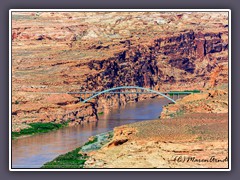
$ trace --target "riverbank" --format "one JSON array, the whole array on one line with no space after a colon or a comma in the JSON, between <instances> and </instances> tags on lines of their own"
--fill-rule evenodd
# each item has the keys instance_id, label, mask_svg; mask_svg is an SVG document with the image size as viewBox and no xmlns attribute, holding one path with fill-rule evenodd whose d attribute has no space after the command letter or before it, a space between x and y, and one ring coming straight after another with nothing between
<instances>
[{"instance_id":1,"label":"riverbank","mask_svg":"<svg viewBox=\"0 0 240 180\"><path fill-rule=\"evenodd\" d=\"M44 133L24 138L20 138L12 141L13 157L13 168L40 168L43 164L52 160L58 156L64 154L73 150L83 145L87 141L90 136L94 136L105 132L112 131L116 127L123 125L146 120L153 119L158 119L159 114L162 110L162 107L170 102L165 98L155 98L153 99L139 101L138 103L134 102L128 103L124 106L114 109L110 113L105 113L99 116L99 121L96 122L84 123L74 126L69 125L68 127L46 133Z\"/></svg>"},{"instance_id":2,"label":"riverbank","mask_svg":"<svg viewBox=\"0 0 240 180\"><path fill-rule=\"evenodd\" d=\"M228 92L225 85L224 88L206 91L201 94L196 94L187 96L180 100L175 104L170 104L164 107L160 119L149 121L144 121L114 128L114 135L112 141L97 151L94 151L88 154L90 156L83 167L88 168L228 168Z\"/></svg>"},{"instance_id":3,"label":"riverbank","mask_svg":"<svg viewBox=\"0 0 240 180\"><path fill-rule=\"evenodd\" d=\"M151 120L138 122L125 125L114 128L113 135L109 135L106 142L103 137L92 143L91 138L88 143L93 145L86 148L85 145L69 153L60 156L49 163L46 164L42 167L51 168L72 168L62 161L62 159L67 159L68 164L77 163L82 162L72 167L75 168L228 168L228 92L225 85L212 90L208 90L200 94L195 94L189 95L177 101L177 103L164 106L160 119ZM100 134L95 137L101 137ZM95 143L99 144L97 147Z\"/></svg>"},{"instance_id":4,"label":"riverbank","mask_svg":"<svg viewBox=\"0 0 240 180\"><path fill-rule=\"evenodd\" d=\"M219 114L203 114L189 114L177 118L147 121L127 125L115 128L113 140L98 151L94 151L88 154L89 158L85 163L85 168L227 168L228 166L228 117L227 113Z\"/></svg>"},{"instance_id":5,"label":"riverbank","mask_svg":"<svg viewBox=\"0 0 240 180\"><path fill-rule=\"evenodd\" d=\"M94 151L100 149L103 145L107 143L111 140L113 136L113 132L111 131L109 132L104 133L94 136L90 137L88 142L87 142L82 146L71 151L65 154L59 156L53 160L44 164L41 168L72 168L70 169L77 168L83 168L85 163L89 157L87 154L89 152Z\"/></svg>"},{"instance_id":6,"label":"riverbank","mask_svg":"<svg viewBox=\"0 0 240 180\"><path fill-rule=\"evenodd\" d=\"M12 131L21 133L22 129L31 128L22 132L30 133L34 129L28 124L37 123L59 123L70 120L69 128L64 128L51 132L12 141L12 168L38 168L56 157L80 146L90 137L123 125L141 121L157 119L162 109L164 99L154 103L144 103L140 101L153 97L152 101L156 100L153 95L136 93L132 94L103 94L86 103L82 103L93 93L86 94L90 92L98 92L124 86L134 86L153 89L158 92L204 90L211 89L224 83L228 83L228 74L229 44L228 39L229 29L227 12L135 12L25 12L12 12L12 65L11 70L12 74L11 118ZM197 99L191 101L195 96L165 107L161 116L161 121L177 119L184 115L190 119L186 126L191 122L191 114L198 114L194 120L198 121L198 116L208 117L208 114L227 113L228 104L226 100L226 92L215 91L200 95ZM127 138L116 142L113 140L98 150L88 152L88 156L96 155L106 147L123 149L131 140L127 136L134 136L139 132L136 126L126 130ZM147 132L151 133L151 122L149 121L144 128L147 137L152 137ZM88 159L86 166L102 166ZM175 137L184 135L184 131L180 131ZM128 152L124 152L120 157L128 157ZM219 99L215 99L215 94L221 95ZM129 167L135 166L130 163L125 164ZM117 107L125 105L125 110ZM136 102L143 103L140 107ZM153 167L147 163L146 167ZM148 141L144 136L142 140ZM115 106L116 110L110 111ZM106 162L105 167L111 162ZM140 161L145 157L139 157ZM132 107L127 105L132 103ZM137 156L137 152L132 156Z\"/></svg>"},{"instance_id":7,"label":"riverbank","mask_svg":"<svg viewBox=\"0 0 240 180\"><path fill-rule=\"evenodd\" d=\"M68 125L68 121L61 123L55 123L51 122L47 123L31 123L27 125L26 126L25 128L21 129L17 132L12 132L12 139L22 138L23 137L30 136L38 134L45 133L52 131L57 130L61 128L69 126Z\"/></svg>"},{"instance_id":8,"label":"riverbank","mask_svg":"<svg viewBox=\"0 0 240 180\"><path fill-rule=\"evenodd\" d=\"M197 113L193 114L183 115L177 118L146 121L130 124L114 128L114 132L103 133L94 137L90 137L88 142L82 146L68 153L59 156L53 160L45 164L42 168L228 168L228 117L227 113L217 114L211 114Z\"/></svg>"}]
</instances>

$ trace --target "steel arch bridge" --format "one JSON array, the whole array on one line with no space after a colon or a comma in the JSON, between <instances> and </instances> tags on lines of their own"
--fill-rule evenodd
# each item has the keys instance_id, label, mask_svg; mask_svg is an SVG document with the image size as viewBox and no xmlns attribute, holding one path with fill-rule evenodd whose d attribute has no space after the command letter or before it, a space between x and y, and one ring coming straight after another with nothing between
<instances>
[{"instance_id":1,"label":"steel arch bridge","mask_svg":"<svg viewBox=\"0 0 240 180\"><path fill-rule=\"evenodd\" d=\"M123 89L138 89L143 90L148 92L148 94L152 94L152 93L160 95L168 99L174 103L176 103L176 101L165 94L169 94L168 93L164 93L160 92L147 88L140 87L136 86L119 86L121 87L116 87L105 90L98 92L92 92L93 95L83 100L82 102L85 103L90 100L102 94L110 93L112 91ZM134 92L134 94L141 94L141 92ZM128 93L122 92L119 93L122 94L126 94ZM115 92L117 94L118 93L120 92ZM110 94L114 94L114 91L113 93ZM185 93L184 93L182 94L187 94ZM89 92L88 94L90 94Z\"/></svg>"}]
</instances>

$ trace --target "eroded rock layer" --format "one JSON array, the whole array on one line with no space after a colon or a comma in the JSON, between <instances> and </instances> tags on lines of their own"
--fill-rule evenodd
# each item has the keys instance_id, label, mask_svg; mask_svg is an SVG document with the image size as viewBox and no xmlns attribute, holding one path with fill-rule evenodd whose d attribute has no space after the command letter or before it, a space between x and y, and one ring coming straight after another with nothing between
<instances>
[{"instance_id":1,"label":"eroded rock layer","mask_svg":"<svg viewBox=\"0 0 240 180\"><path fill-rule=\"evenodd\" d=\"M79 99L84 97L79 95L59 94L48 94L60 92L98 91L117 86L138 86L151 88L160 91L202 89L211 87L228 82L228 14L219 12L100 12L12 12L12 102L13 108L12 113L13 123L23 123L43 121L62 121L68 119L75 122L93 121L97 119L97 111L108 110L110 106L125 104L129 101L138 101L151 95L137 97L133 95L120 95L120 101L118 95L103 95L86 104L79 103Z\"/></svg>"}]
</instances>

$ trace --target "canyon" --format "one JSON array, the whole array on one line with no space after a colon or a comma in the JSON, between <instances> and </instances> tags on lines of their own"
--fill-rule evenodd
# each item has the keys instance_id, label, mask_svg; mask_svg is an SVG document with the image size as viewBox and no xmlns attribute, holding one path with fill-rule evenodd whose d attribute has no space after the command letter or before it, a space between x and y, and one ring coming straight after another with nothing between
<instances>
[{"instance_id":1,"label":"canyon","mask_svg":"<svg viewBox=\"0 0 240 180\"><path fill-rule=\"evenodd\" d=\"M45 163L46 159L38 159L30 156L46 155L40 149L50 142L52 149L45 150L53 159L54 154L62 153L78 146L91 135L115 128L107 137L107 142L101 143L101 134L90 138L88 143L96 140L102 146L91 151L83 152L81 148L77 148L74 152L77 158L84 152L87 156L80 168L90 168L228 168L229 128L229 88L228 80L229 66L229 26L228 12L42 12L12 12L11 36L12 40L12 55L11 59L12 71L12 131L17 132L30 127L31 123L67 123L71 127L40 136L32 136L32 140L22 138L23 147L30 147L29 155L25 157L21 145L21 141L14 140L16 165L23 165L20 160L25 158L25 162L40 167L41 163ZM132 103L136 105L138 101L146 100L159 102L157 94L144 94L140 95L130 94L103 94L83 104L82 100L88 97L74 92L91 91L100 91L119 86L136 86L153 89L160 92L173 91L200 90L200 93L191 94L179 99L174 103L163 102L159 108L159 118L152 120L142 120L135 123L125 124L132 121L123 120L111 122L112 119L104 119L108 113L118 107L128 107L135 114L134 106L126 106ZM153 103L147 107L158 113L158 107ZM135 118L140 117L152 111L147 110ZM131 111L120 109L126 114ZM118 114L112 117L122 116ZM70 146L63 148L59 146Z\"/></svg>"},{"instance_id":2,"label":"canyon","mask_svg":"<svg viewBox=\"0 0 240 180\"><path fill-rule=\"evenodd\" d=\"M191 94L180 99L174 104L169 104L164 107L160 119L138 122L121 126L115 127L113 133L113 137L110 142L105 144L101 149L92 151L87 153L88 158L84 165L85 168L160 168L229 168L228 140L229 134L228 129L229 125L228 112L228 103L227 86L225 85L210 91L198 94Z\"/></svg>"},{"instance_id":3,"label":"canyon","mask_svg":"<svg viewBox=\"0 0 240 180\"><path fill-rule=\"evenodd\" d=\"M118 95L103 95L85 104L80 102L81 96L76 94L69 94L65 92L98 91L119 86L137 86L149 88L159 91L182 90L209 90L222 84L228 83L228 14L224 12L72 12L13 12L12 17L12 131L19 131L23 128L27 128L29 123L36 122L55 122L60 123L66 121L71 125L87 122L98 121L98 112L108 112L112 106L123 105L131 101L138 101L151 97L151 95L142 95L138 97L131 95L121 95L119 100Z\"/></svg>"}]
</instances>

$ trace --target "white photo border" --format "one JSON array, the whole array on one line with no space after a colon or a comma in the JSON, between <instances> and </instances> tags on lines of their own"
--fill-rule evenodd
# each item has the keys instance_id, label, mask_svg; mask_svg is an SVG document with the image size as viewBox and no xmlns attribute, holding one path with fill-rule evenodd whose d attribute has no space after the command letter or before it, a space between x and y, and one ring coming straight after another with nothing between
<instances>
[{"instance_id":1,"label":"white photo border","mask_svg":"<svg viewBox=\"0 0 240 180\"><path fill-rule=\"evenodd\" d=\"M231 171L231 9L10 9L9 12L9 171ZM29 168L12 168L12 139L11 135L12 119L12 61L12 12L36 12L41 12L228 12L228 47L229 45L228 52L228 92L228 123L228 168L171 168L173 169L167 168L168 169L154 168L117 168L85 169L51 169Z\"/></svg>"}]
</instances>

